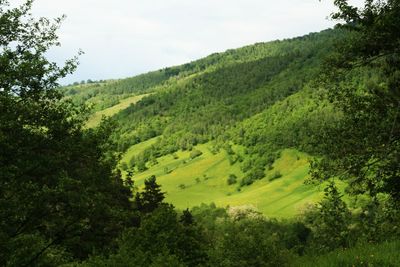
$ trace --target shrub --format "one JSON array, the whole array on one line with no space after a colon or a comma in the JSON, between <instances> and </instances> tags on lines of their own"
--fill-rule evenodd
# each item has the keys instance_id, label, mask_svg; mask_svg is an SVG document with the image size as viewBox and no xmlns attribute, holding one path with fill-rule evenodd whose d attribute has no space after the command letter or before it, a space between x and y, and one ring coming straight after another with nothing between
<instances>
[{"instance_id":1,"label":"shrub","mask_svg":"<svg viewBox=\"0 0 400 267\"><path fill-rule=\"evenodd\" d=\"M254 180L247 176L243 178L242 179L240 185L241 186L246 186L251 185L254 181Z\"/></svg>"},{"instance_id":2,"label":"shrub","mask_svg":"<svg viewBox=\"0 0 400 267\"><path fill-rule=\"evenodd\" d=\"M282 173L281 175L280 171L275 171L269 179L269 181L274 181L272 180L278 179L282 177Z\"/></svg>"},{"instance_id":3,"label":"shrub","mask_svg":"<svg viewBox=\"0 0 400 267\"><path fill-rule=\"evenodd\" d=\"M129 166L130 168L134 168L136 165L136 159L137 158L133 157L129 160Z\"/></svg>"},{"instance_id":4,"label":"shrub","mask_svg":"<svg viewBox=\"0 0 400 267\"><path fill-rule=\"evenodd\" d=\"M192 159L193 159L202 155L203 153L199 150L193 150L192 152L191 150L190 157Z\"/></svg>"},{"instance_id":5,"label":"shrub","mask_svg":"<svg viewBox=\"0 0 400 267\"><path fill-rule=\"evenodd\" d=\"M253 161L251 159L248 159L244 160L241 166L241 170L244 172L246 172L250 170L253 164Z\"/></svg>"},{"instance_id":6,"label":"shrub","mask_svg":"<svg viewBox=\"0 0 400 267\"><path fill-rule=\"evenodd\" d=\"M285 247L284 243L277 238L276 228L269 223L261 219L243 219L238 221L230 220L225 220L220 226L218 230L220 236L215 241L215 243L209 252L209 266L230 266L234 267L245 266L287 266L291 257L290 252Z\"/></svg>"},{"instance_id":7,"label":"shrub","mask_svg":"<svg viewBox=\"0 0 400 267\"><path fill-rule=\"evenodd\" d=\"M179 187L181 189L185 189L186 187L186 185L184 184L180 184Z\"/></svg>"},{"instance_id":8,"label":"shrub","mask_svg":"<svg viewBox=\"0 0 400 267\"><path fill-rule=\"evenodd\" d=\"M341 199L342 196L332 181L325 189L325 195L323 200L311 210L307 212L304 217L306 226L308 226L312 231L311 247L318 252L327 252L340 247L349 247L351 240L350 236L351 214L345 202Z\"/></svg>"},{"instance_id":9,"label":"shrub","mask_svg":"<svg viewBox=\"0 0 400 267\"><path fill-rule=\"evenodd\" d=\"M227 180L227 184L230 185L235 184L237 181L237 176L233 174L229 174L229 176Z\"/></svg>"},{"instance_id":10,"label":"shrub","mask_svg":"<svg viewBox=\"0 0 400 267\"><path fill-rule=\"evenodd\" d=\"M239 206L229 207L227 211L228 215L232 220L237 221L241 220L242 219L262 219L264 218L262 214L252 205L241 205L243 206Z\"/></svg>"},{"instance_id":11,"label":"shrub","mask_svg":"<svg viewBox=\"0 0 400 267\"><path fill-rule=\"evenodd\" d=\"M121 164L121 168L124 172L125 171L128 169L128 164L126 162L122 162Z\"/></svg>"},{"instance_id":12,"label":"shrub","mask_svg":"<svg viewBox=\"0 0 400 267\"><path fill-rule=\"evenodd\" d=\"M259 180L265 177L264 169L259 167L260 168L253 168L247 175L247 176L243 178L241 182L241 186L250 185L257 180Z\"/></svg>"},{"instance_id":13,"label":"shrub","mask_svg":"<svg viewBox=\"0 0 400 267\"><path fill-rule=\"evenodd\" d=\"M189 266L204 266L207 259L206 252L204 248L205 241L204 241L200 231L192 224L187 224L188 220L182 220L171 205L165 204L159 206L156 210L144 217L141 221L140 227L136 228L127 229L118 240L118 248L114 253L107 257L93 257L82 264L77 266L88 267L125 266L133 266L144 267L151 266L155 267L168 266L180 267Z\"/></svg>"},{"instance_id":14,"label":"shrub","mask_svg":"<svg viewBox=\"0 0 400 267\"><path fill-rule=\"evenodd\" d=\"M164 174L168 174L172 172L174 170L167 168L169 167L164 167Z\"/></svg>"},{"instance_id":15,"label":"shrub","mask_svg":"<svg viewBox=\"0 0 400 267\"><path fill-rule=\"evenodd\" d=\"M237 161L238 159L237 155L233 154L233 155L228 154L228 160L230 165L234 165Z\"/></svg>"},{"instance_id":16,"label":"shrub","mask_svg":"<svg viewBox=\"0 0 400 267\"><path fill-rule=\"evenodd\" d=\"M141 159L138 163L137 161L137 168L138 172L143 172L147 170L146 162L142 160Z\"/></svg>"}]
</instances>

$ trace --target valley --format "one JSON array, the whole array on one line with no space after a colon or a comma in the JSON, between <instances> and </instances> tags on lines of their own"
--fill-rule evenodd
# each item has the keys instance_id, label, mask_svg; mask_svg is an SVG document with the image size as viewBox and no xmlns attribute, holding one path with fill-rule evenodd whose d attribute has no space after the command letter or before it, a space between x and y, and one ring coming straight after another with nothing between
<instances>
[{"instance_id":1,"label":"valley","mask_svg":"<svg viewBox=\"0 0 400 267\"><path fill-rule=\"evenodd\" d=\"M72 15L79 30L57 33L66 16L53 18L37 17L36 3L46 16L51 0L44 6L29 0L17 4L7 0L0 1L0 266L155 267L330 266L399 266L400 224L400 51L400 1L367 1L354 5L345 0L319 3L329 9L334 6L329 18L337 22L334 28L313 32L298 37L251 44L187 61L216 50L214 46L190 39L184 28L202 38L214 31L213 42L219 45L231 38L242 45L248 42L245 35L272 29L279 36L294 36L283 31L285 23L316 20L310 15L311 3L270 3L261 0L264 9L243 1L231 1L219 9L217 3L204 1L200 3L206 12L200 15L198 3L185 3L134 1L122 1L117 4L81 1L74 6L69 1L55 4ZM285 9L276 14L275 23L267 24L257 20L249 24L250 9L265 17L265 10L280 5ZM91 49L83 58L83 50L63 63L58 62L73 50L70 41L75 39ZM137 44L150 44L144 63L130 53L137 51ZM91 75L101 80L67 78L70 74L86 79ZM207 21L214 25L212 31L202 26ZM59 55L60 40L68 42ZM250 42L269 38L254 35ZM218 19L233 30L218 26ZM129 77L104 80L104 77ZM148 4L148 10L136 8ZM308 26L299 32L310 32ZM162 49L161 57L154 49ZM155 71L133 75L151 69ZM61 86L65 80L72 84ZM81 69L75 74L81 60Z\"/></svg>"},{"instance_id":2,"label":"valley","mask_svg":"<svg viewBox=\"0 0 400 267\"><path fill-rule=\"evenodd\" d=\"M343 38L343 32L328 30L320 33L314 33L294 39L257 44L213 55L184 65L172 67L126 79L91 83L63 88L67 96L79 103L92 103L93 113L86 124L90 128L99 124L102 116L112 118L118 125L114 137L122 156L119 166L123 171L123 177L129 171L136 186L141 189L144 180L154 175L166 193L166 199L180 210L200 205L213 203L220 207L249 205L269 217L293 217L300 213L304 207L319 200L323 196L322 186L305 185L309 170L309 158L321 152L314 139L323 129L326 121L336 121L339 116L324 99L325 91L315 86L314 82L322 55L327 52L334 40ZM199 156L191 157L192 151L201 151ZM231 175L235 181L229 185L227 179Z\"/></svg>"}]
</instances>

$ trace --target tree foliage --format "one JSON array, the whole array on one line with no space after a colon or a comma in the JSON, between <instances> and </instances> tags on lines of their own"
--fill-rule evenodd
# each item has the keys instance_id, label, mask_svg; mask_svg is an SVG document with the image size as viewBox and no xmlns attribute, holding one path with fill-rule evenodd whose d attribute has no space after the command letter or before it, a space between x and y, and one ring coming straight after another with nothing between
<instances>
[{"instance_id":1,"label":"tree foliage","mask_svg":"<svg viewBox=\"0 0 400 267\"><path fill-rule=\"evenodd\" d=\"M66 101L61 100L62 95L56 90L58 80L74 70L77 63L76 59L69 60L62 68L45 58L48 49L58 44L56 31L59 27L62 17L52 21L45 18L35 19L29 14L33 1L28 1L18 7L12 7L6 0L0 0L0 177L0 265L8 266L56 265L72 259L86 258L94 249L101 251L111 247L115 238L125 226L129 225L130 191L123 186L120 177L114 171L117 160L110 137L112 125L106 123L94 130L83 130L83 110Z\"/></svg>"},{"instance_id":2,"label":"tree foliage","mask_svg":"<svg viewBox=\"0 0 400 267\"><path fill-rule=\"evenodd\" d=\"M400 75L399 62L400 56L398 46L400 39L399 23L400 1L366 1L364 7L360 9L349 5L347 1L334 1L340 10L333 14L332 18L342 20L346 23L338 26L349 31L349 37L338 44L336 49L327 62L324 80L324 84L329 90L329 98L337 110L343 114L343 119L329 128L322 134L321 143L325 148L325 157L314 162L312 176L316 179L322 180L332 176L338 176L349 181L348 192L355 194L367 193L375 197L379 193L388 193L396 200L400 200L400 181L399 177L400 155L400 128L399 124L400 98Z\"/></svg>"},{"instance_id":3,"label":"tree foliage","mask_svg":"<svg viewBox=\"0 0 400 267\"><path fill-rule=\"evenodd\" d=\"M349 237L350 233L349 226L351 223L351 214L345 202L341 199L342 196L332 180L325 189L324 198L318 205L314 206L314 210L308 211L303 218L307 226L311 228L313 236L312 237L312 248L320 252L325 252L340 247L350 247L348 243L350 239Z\"/></svg>"},{"instance_id":4,"label":"tree foliage","mask_svg":"<svg viewBox=\"0 0 400 267\"><path fill-rule=\"evenodd\" d=\"M156 182L156 178L154 175L144 181L145 185L143 192L137 192L135 198L135 204L137 209L141 212L146 213L150 213L156 209L163 201L165 197L163 192L161 191L161 187Z\"/></svg>"}]
</instances>

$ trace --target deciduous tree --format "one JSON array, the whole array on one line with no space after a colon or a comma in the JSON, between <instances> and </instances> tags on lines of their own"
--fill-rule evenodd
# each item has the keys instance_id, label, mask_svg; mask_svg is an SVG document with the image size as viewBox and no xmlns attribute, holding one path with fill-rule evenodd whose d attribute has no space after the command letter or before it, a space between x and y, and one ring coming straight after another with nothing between
<instances>
[{"instance_id":1,"label":"deciduous tree","mask_svg":"<svg viewBox=\"0 0 400 267\"><path fill-rule=\"evenodd\" d=\"M72 72L77 66L77 58L67 61L62 68L45 58L49 48L59 45L56 32L63 18L52 20L45 18L36 19L29 13L33 2L29 0L18 7L12 7L7 0L0 0L0 215L0 266L11 266L56 265L78 258L84 258L94 250L103 250L110 246L123 227L129 223L130 191L123 186L119 176L114 171L116 164L116 154L112 152L113 145L109 139L112 125L105 123L93 130L83 130L84 117L82 113L83 109L63 100L57 88L57 80Z\"/></svg>"},{"instance_id":2,"label":"deciduous tree","mask_svg":"<svg viewBox=\"0 0 400 267\"><path fill-rule=\"evenodd\" d=\"M400 200L400 55L400 1L396 0L380 1L367 0L363 8L352 7L346 0L335 0L335 4L340 10L333 14L332 18L341 20L340 27L348 30L349 34L342 41L338 43L336 49L327 62L324 80L324 86L329 89L329 98L339 112L344 116L340 122L334 124L321 135L321 144L325 145L325 157L312 163L312 176L318 180L324 180L335 175L348 181L350 186L348 192L355 194L367 193L374 197L379 193L386 193L391 195L394 200Z\"/></svg>"}]
</instances>

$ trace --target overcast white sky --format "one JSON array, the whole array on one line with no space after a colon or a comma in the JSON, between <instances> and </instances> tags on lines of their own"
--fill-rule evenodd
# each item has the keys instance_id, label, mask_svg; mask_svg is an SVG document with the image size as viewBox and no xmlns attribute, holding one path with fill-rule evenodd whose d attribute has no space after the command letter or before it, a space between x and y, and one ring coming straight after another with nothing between
<instances>
[{"instance_id":1,"label":"overcast white sky","mask_svg":"<svg viewBox=\"0 0 400 267\"><path fill-rule=\"evenodd\" d=\"M80 48L86 53L79 58L81 63L76 72L65 79L63 83L91 79L95 80L102 79L129 77L141 73L169 66L181 64L203 57L215 52L221 52L231 48L235 48L254 43L298 36L332 27L335 23L327 19L330 13L335 10L331 0L250 0L35 0L33 12L37 16L54 17L64 14L68 16L58 34L63 47L53 50L50 54L51 59L60 62L75 55ZM354 0L353 3L359 3L363 0Z\"/></svg>"}]
</instances>

